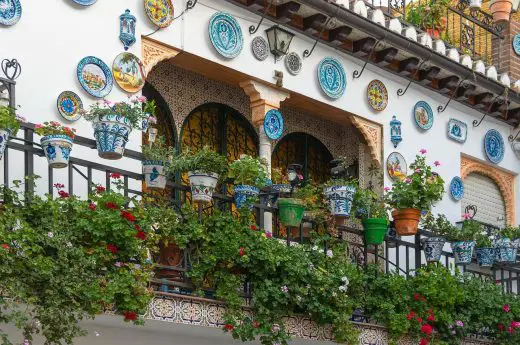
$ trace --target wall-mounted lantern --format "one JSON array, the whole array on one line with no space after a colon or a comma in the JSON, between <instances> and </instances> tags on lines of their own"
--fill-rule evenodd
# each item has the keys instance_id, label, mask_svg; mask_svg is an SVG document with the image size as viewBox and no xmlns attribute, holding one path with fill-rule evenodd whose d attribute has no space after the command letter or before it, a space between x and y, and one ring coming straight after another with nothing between
<instances>
[{"instance_id":1,"label":"wall-mounted lantern","mask_svg":"<svg viewBox=\"0 0 520 345\"><path fill-rule=\"evenodd\" d=\"M391 140L392 144L393 142L394 148L397 148L398 144L402 141L401 128L401 121L397 120L396 116L393 116L391 122L390 120Z\"/></svg>"},{"instance_id":2,"label":"wall-mounted lantern","mask_svg":"<svg viewBox=\"0 0 520 345\"><path fill-rule=\"evenodd\" d=\"M268 40L271 53L275 56L275 61L277 61L283 56L287 54L289 47L294 36L294 34L282 28L277 25L275 25L270 28L266 30Z\"/></svg>"},{"instance_id":3,"label":"wall-mounted lantern","mask_svg":"<svg viewBox=\"0 0 520 345\"><path fill-rule=\"evenodd\" d=\"M136 42L135 32L136 26L136 17L130 14L130 10L128 8L120 17L120 34L119 38L124 45L124 49L126 50Z\"/></svg>"}]
</instances>

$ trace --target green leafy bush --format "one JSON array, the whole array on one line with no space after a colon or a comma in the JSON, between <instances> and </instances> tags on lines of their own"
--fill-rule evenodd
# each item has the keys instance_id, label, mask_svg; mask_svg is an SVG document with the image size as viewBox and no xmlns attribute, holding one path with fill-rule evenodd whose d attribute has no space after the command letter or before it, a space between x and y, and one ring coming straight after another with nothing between
<instances>
[{"instance_id":1,"label":"green leafy bush","mask_svg":"<svg viewBox=\"0 0 520 345\"><path fill-rule=\"evenodd\" d=\"M184 172L196 171L210 174L215 173L222 177L227 173L228 167L228 163L225 157L210 149L210 148L206 146L194 153L193 150L187 149L178 155L174 156L172 160L172 169L177 171Z\"/></svg>"},{"instance_id":2,"label":"green leafy bush","mask_svg":"<svg viewBox=\"0 0 520 345\"><path fill-rule=\"evenodd\" d=\"M429 231L437 236L445 237L455 233L458 231L456 226L455 226L449 221L445 215L439 214L436 218L432 213L428 213L424 219L422 223L424 229Z\"/></svg>"},{"instance_id":3,"label":"green leafy bush","mask_svg":"<svg viewBox=\"0 0 520 345\"><path fill-rule=\"evenodd\" d=\"M17 134L17 133L20 128L20 122L27 122L24 118L17 116L15 109L7 106L0 106L0 129L5 129L10 131L13 136Z\"/></svg>"},{"instance_id":4,"label":"green leafy bush","mask_svg":"<svg viewBox=\"0 0 520 345\"><path fill-rule=\"evenodd\" d=\"M267 162L262 159L254 158L245 154L241 159L236 160L229 165L229 172L228 177L234 180L234 185L249 185L261 188L265 186L268 178L267 171Z\"/></svg>"}]
</instances>

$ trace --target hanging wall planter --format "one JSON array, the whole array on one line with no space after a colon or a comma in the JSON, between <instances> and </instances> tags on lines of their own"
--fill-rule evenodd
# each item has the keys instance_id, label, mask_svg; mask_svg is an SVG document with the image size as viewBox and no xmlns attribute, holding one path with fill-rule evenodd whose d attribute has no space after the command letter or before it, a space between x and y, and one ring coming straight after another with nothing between
<instances>
[{"instance_id":1,"label":"hanging wall planter","mask_svg":"<svg viewBox=\"0 0 520 345\"><path fill-rule=\"evenodd\" d=\"M395 227L398 235L405 236L416 235L421 215L421 211L417 209L407 208L408 209L395 210L391 213L394 220Z\"/></svg>"},{"instance_id":2,"label":"hanging wall planter","mask_svg":"<svg viewBox=\"0 0 520 345\"><path fill-rule=\"evenodd\" d=\"M258 197L259 193L259 189L253 186L249 185L235 185L234 188L234 194L235 204L237 208L241 208L246 207L253 208L253 201Z\"/></svg>"},{"instance_id":3,"label":"hanging wall planter","mask_svg":"<svg viewBox=\"0 0 520 345\"><path fill-rule=\"evenodd\" d=\"M422 239L423 249L427 263L434 262L439 262L442 255L442 252L446 241L444 237L430 237Z\"/></svg>"},{"instance_id":4,"label":"hanging wall planter","mask_svg":"<svg viewBox=\"0 0 520 345\"><path fill-rule=\"evenodd\" d=\"M497 241L496 246L495 257L495 261L501 263L515 263L518 249L518 245L514 242L507 238L502 238Z\"/></svg>"},{"instance_id":5,"label":"hanging wall planter","mask_svg":"<svg viewBox=\"0 0 520 345\"><path fill-rule=\"evenodd\" d=\"M165 169L164 162L158 161L146 160L142 162L143 168L143 175L144 173L146 187L149 189L157 189L161 190L165 188L167 180L167 177L165 173Z\"/></svg>"},{"instance_id":6,"label":"hanging wall planter","mask_svg":"<svg viewBox=\"0 0 520 345\"><path fill-rule=\"evenodd\" d=\"M329 210L333 216L344 217L349 217L350 215L353 200L356 189L354 186L332 186L324 189L325 197L329 205Z\"/></svg>"},{"instance_id":7,"label":"hanging wall planter","mask_svg":"<svg viewBox=\"0 0 520 345\"><path fill-rule=\"evenodd\" d=\"M117 114L110 114L108 115L104 115L99 117L98 121L93 123L94 132L94 136L96 140L98 155L102 158L112 160L117 160L123 157L125 148L132 130L131 124L129 120L122 116Z\"/></svg>"},{"instance_id":8,"label":"hanging wall planter","mask_svg":"<svg viewBox=\"0 0 520 345\"><path fill-rule=\"evenodd\" d=\"M493 264L495 260L495 248L477 248L476 251L477 261L480 267L491 267Z\"/></svg>"},{"instance_id":9,"label":"hanging wall planter","mask_svg":"<svg viewBox=\"0 0 520 345\"><path fill-rule=\"evenodd\" d=\"M280 220L283 226L290 227L299 227L301 223L304 214L305 208L303 203L301 200L293 198L280 198L278 201L278 205L280 217Z\"/></svg>"},{"instance_id":10,"label":"hanging wall planter","mask_svg":"<svg viewBox=\"0 0 520 345\"><path fill-rule=\"evenodd\" d=\"M73 140L69 136L65 135L55 134L57 135L51 135L45 136L41 138L41 145L49 164L49 167L58 169L65 168L68 166L70 156L71 148L72 150Z\"/></svg>"},{"instance_id":11,"label":"hanging wall planter","mask_svg":"<svg viewBox=\"0 0 520 345\"><path fill-rule=\"evenodd\" d=\"M3 157L3 155L9 139L10 133L10 131L5 129L0 129L0 161Z\"/></svg>"},{"instance_id":12,"label":"hanging wall planter","mask_svg":"<svg viewBox=\"0 0 520 345\"><path fill-rule=\"evenodd\" d=\"M385 218L370 218L362 220L362 224L364 229L364 237L366 245L379 245L383 243L388 229L388 220Z\"/></svg>"},{"instance_id":13,"label":"hanging wall planter","mask_svg":"<svg viewBox=\"0 0 520 345\"><path fill-rule=\"evenodd\" d=\"M218 182L219 175L214 173L205 173L194 171L196 172L189 172L188 174L192 195L194 201L209 203L212 201L212 196Z\"/></svg>"},{"instance_id":14,"label":"hanging wall planter","mask_svg":"<svg viewBox=\"0 0 520 345\"><path fill-rule=\"evenodd\" d=\"M471 263L472 258L473 250L475 246L475 241L461 241L457 242L453 242L451 245L456 264L467 264Z\"/></svg>"},{"instance_id":15,"label":"hanging wall planter","mask_svg":"<svg viewBox=\"0 0 520 345\"><path fill-rule=\"evenodd\" d=\"M492 0L490 4L490 12L491 10L493 16L493 20L495 24L506 22L510 20L510 16L512 8L512 0Z\"/></svg>"}]
</instances>

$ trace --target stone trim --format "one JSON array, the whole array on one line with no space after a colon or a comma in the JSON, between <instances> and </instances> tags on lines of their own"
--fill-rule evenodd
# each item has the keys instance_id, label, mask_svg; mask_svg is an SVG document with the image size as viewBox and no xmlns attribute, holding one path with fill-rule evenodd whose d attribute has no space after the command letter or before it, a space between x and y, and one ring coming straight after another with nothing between
<instances>
[{"instance_id":1,"label":"stone trim","mask_svg":"<svg viewBox=\"0 0 520 345\"><path fill-rule=\"evenodd\" d=\"M377 165L378 167L382 167L382 127L379 125L357 116L351 116L350 118L352 122L358 129L360 131L367 142L368 147L369 146L372 159Z\"/></svg>"},{"instance_id":2,"label":"stone trim","mask_svg":"<svg viewBox=\"0 0 520 345\"><path fill-rule=\"evenodd\" d=\"M142 44L141 49L141 60L143 64L147 74L160 62L166 60L173 58L181 52L169 46L159 42L147 37L141 37Z\"/></svg>"}]
</instances>

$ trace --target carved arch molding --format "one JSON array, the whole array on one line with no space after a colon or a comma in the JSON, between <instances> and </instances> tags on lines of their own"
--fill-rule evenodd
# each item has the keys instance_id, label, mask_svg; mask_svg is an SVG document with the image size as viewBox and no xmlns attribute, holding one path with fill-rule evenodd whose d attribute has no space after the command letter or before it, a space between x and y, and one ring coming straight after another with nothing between
<instances>
[{"instance_id":1,"label":"carved arch molding","mask_svg":"<svg viewBox=\"0 0 520 345\"><path fill-rule=\"evenodd\" d=\"M147 37L142 37L141 44L141 60L143 64L147 74L160 62L166 60L173 58L178 55L180 51L174 48Z\"/></svg>"},{"instance_id":2,"label":"carved arch molding","mask_svg":"<svg viewBox=\"0 0 520 345\"><path fill-rule=\"evenodd\" d=\"M461 178L464 180L470 173L478 173L490 177L498 185L504 200L506 211L506 219L508 224L515 224L515 179L515 175L499 169L490 165L483 163L463 155L461 158Z\"/></svg>"},{"instance_id":3,"label":"carved arch molding","mask_svg":"<svg viewBox=\"0 0 520 345\"><path fill-rule=\"evenodd\" d=\"M378 124L369 121L357 116L351 116L350 118L352 122L361 133L366 141L369 147L371 155L373 162L377 164L377 167L382 167L382 126Z\"/></svg>"}]
</instances>

